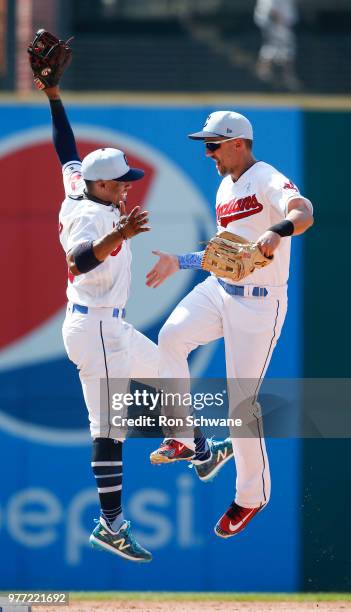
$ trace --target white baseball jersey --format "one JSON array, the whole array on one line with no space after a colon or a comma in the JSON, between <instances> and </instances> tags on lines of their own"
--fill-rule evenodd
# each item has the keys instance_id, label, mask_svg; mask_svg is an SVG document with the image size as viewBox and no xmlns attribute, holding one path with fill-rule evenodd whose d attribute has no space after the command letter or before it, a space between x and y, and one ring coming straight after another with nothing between
<instances>
[{"instance_id":1,"label":"white baseball jersey","mask_svg":"<svg viewBox=\"0 0 351 612\"><path fill-rule=\"evenodd\" d=\"M297 187L287 178L273 167L265 162L258 161L240 176L235 183L229 174L223 179L217 192L216 211L218 231L227 230L251 241L255 241L271 226L283 220L288 212L288 204L292 199L302 197ZM257 269L239 284L263 286L285 286L288 280L289 270L291 241L291 237L284 237L275 251L273 263L261 269ZM224 278L225 282L230 283L230 279ZM312 207L311 203L307 200L305 201Z\"/></svg>"},{"instance_id":2,"label":"white baseball jersey","mask_svg":"<svg viewBox=\"0 0 351 612\"><path fill-rule=\"evenodd\" d=\"M60 240L66 254L73 248L86 241L93 241L102 237L113 230L119 221L120 213L118 209L112 205L104 205L82 197L86 182L81 177L81 162L73 161L63 165L63 178L66 197L62 204L59 216ZM75 276L68 274L67 297L70 302L90 307L113 307L124 308L128 297L131 278L131 253L129 241L123 241L122 245L116 248L106 260L96 268L88 273Z\"/></svg>"}]
</instances>

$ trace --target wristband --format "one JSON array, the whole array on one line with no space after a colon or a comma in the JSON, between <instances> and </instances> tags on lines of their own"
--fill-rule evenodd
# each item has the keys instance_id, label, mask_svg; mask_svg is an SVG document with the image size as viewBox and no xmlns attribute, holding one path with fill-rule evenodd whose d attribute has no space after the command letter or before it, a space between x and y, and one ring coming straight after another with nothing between
<instances>
[{"instance_id":1,"label":"wristband","mask_svg":"<svg viewBox=\"0 0 351 612\"><path fill-rule=\"evenodd\" d=\"M287 237L293 235L295 228L293 222L287 219L284 219L284 220L268 228L268 231L276 232L279 236L283 237Z\"/></svg>"},{"instance_id":2,"label":"wristband","mask_svg":"<svg viewBox=\"0 0 351 612\"><path fill-rule=\"evenodd\" d=\"M92 270L98 266L103 262L97 259L94 253L93 248L93 242L84 242L74 248L72 252L74 259L75 264L77 268L80 273L86 273Z\"/></svg>"},{"instance_id":3,"label":"wristband","mask_svg":"<svg viewBox=\"0 0 351 612\"><path fill-rule=\"evenodd\" d=\"M204 254L204 250L199 252L195 252L181 255L177 255L180 270L181 269L201 269L201 262Z\"/></svg>"}]
</instances>

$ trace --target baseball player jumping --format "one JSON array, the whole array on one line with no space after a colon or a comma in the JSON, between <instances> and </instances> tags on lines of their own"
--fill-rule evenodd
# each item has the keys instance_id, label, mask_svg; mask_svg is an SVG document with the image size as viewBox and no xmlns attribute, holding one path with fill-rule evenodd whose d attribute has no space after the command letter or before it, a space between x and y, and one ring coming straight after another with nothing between
<instances>
[{"instance_id":1,"label":"baseball player jumping","mask_svg":"<svg viewBox=\"0 0 351 612\"><path fill-rule=\"evenodd\" d=\"M255 433L248 437L240 437L235 430L231 430L231 439L236 467L236 497L215 526L215 534L226 539L239 533L248 523L269 501L271 484L268 460L261 426L260 407L256 400L258 392L283 326L287 308L287 286L290 256L291 236L304 233L313 223L313 211L311 202L300 194L294 183L269 164L255 159L252 152L253 129L246 116L230 111L216 111L209 116L202 130L188 137L204 142L206 155L216 164L217 171L223 179L217 192L216 211L218 230L232 232L258 245L262 254L268 258L274 255L272 262L264 268L255 270L239 284L218 275L212 275L193 289L178 305L168 319L159 333L160 377L182 380L189 379L188 354L199 346L224 336L231 417L244 405ZM189 268L200 269L204 251L179 256L156 251L159 259L147 276L147 286L157 287L176 271ZM166 440L150 455L151 463L161 463L194 457L194 444L189 440L175 438ZM203 481L213 467L213 458L194 467Z\"/></svg>"},{"instance_id":2,"label":"baseball player jumping","mask_svg":"<svg viewBox=\"0 0 351 612\"><path fill-rule=\"evenodd\" d=\"M109 378L120 379L121 393L127 390L130 379L157 379L159 358L156 345L125 321L125 308L131 280L131 260L130 239L142 232L148 231L148 213L135 207L129 215L125 214L126 197L134 182L144 176L143 170L129 167L125 154L118 149L104 148L93 151L81 161L76 146L75 139L61 100L58 84L59 75L67 64L71 52L69 46L41 29L28 49L36 85L43 90L49 100L53 129L53 142L62 167L65 196L59 215L60 240L66 255L69 270L67 290L68 304L63 329L64 344L68 355L78 368L85 401L88 410L92 440L92 468L96 481L102 514L90 538L92 546L109 551L131 561L151 561L152 555L134 539L129 521L124 520L121 501L122 487L122 450L123 432L113 427L110 417L110 406L100 402L100 385L103 380L109 392Z\"/></svg>"}]
</instances>

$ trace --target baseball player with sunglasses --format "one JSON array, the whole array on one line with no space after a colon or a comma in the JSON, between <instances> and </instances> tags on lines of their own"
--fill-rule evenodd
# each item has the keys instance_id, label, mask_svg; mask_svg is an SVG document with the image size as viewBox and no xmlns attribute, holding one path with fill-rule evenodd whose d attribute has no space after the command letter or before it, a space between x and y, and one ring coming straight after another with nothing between
<instances>
[{"instance_id":1,"label":"baseball player with sunglasses","mask_svg":"<svg viewBox=\"0 0 351 612\"><path fill-rule=\"evenodd\" d=\"M302 234L313 224L313 211L311 202L302 196L294 183L269 164L256 160L252 152L253 128L246 116L230 111L219 111L211 113L202 130L189 136L192 140L204 142L206 156L213 161L222 180L217 193L216 210L218 233L231 232L248 241L271 263L250 273L239 283L216 271L191 291L172 312L159 334L160 368L161 377L182 381L189 378L188 355L193 349L224 336L230 417L238 414L244 407L249 421L252 425L252 436L240 436L235 429L231 429L231 444L236 467L236 496L215 527L215 532L219 537L228 538L240 532L269 501L271 485L268 459L262 429L260 406L257 401L257 395L282 329L287 309L287 285L289 270L291 236ZM177 271L187 269L201 269L204 259L204 251L178 255L155 251L159 259L147 276L147 286L156 287ZM152 463L164 463L181 459L194 459L195 446L192 439L166 439L150 456ZM202 481L213 468L213 456L194 467Z\"/></svg>"}]
</instances>

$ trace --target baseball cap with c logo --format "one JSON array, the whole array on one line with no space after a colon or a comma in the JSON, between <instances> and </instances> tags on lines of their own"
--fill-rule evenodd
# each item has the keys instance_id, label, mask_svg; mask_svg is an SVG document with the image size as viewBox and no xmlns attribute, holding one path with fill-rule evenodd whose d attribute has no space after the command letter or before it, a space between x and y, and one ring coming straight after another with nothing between
<instances>
[{"instance_id":1,"label":"baseball cap with c logo","mask_svg":"<svg viewBox=\"0 0 351 612\"><path fill-rule=\"evenodd\" d=\"M145 173L142 169L134 168L130 168L126 157L123 151L113 148L101 148L90 153L82 160L82 175L84 179L92 181L103 180L116 180L126 182L142 179Z\"/></svg>"}]
</instances>

